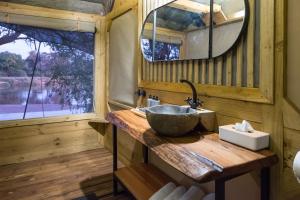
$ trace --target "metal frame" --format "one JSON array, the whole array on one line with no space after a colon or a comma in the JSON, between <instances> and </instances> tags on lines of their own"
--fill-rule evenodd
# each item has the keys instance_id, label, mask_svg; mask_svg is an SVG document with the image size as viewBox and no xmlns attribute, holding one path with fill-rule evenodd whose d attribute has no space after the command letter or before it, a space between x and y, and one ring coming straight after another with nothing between
<instances>
[{"instance_id":1,"label":"metal frame","mask_svg":"<svg viewBox=\"0 0 300 200\"><path fill-rule=\"evenodd\" d=\"M247 30L247 28L249 20L250 13L249 0L244 0L245 8L245 16L243 21L243 25L238 36L233 44L225 51L222 54L213 56L213 31L214 27L213 22L213 8L214 0L209 0L210 2L210 15L209 38L208 57L206 58L181 59L173 60L155 60L154 56L152 56L152 60L148 60L144 57L144 53L142 43L142 34L144 30L144 28L146 24L147 19L149 18L151 14L155 12L160 8L176 1L178 0L175 0L156 8L149 12L143 23L140 35L139 36L140 47L143 55L143 58L150 62L161 62L165 61L166 62L171 61L175 61L196 60L202 60L213 59L224 55L234 48L238 45L242 37ZM156 19L154 19L152 34L155 32L156 28ZM155 36L153 35L152 36L153 43L155 43ZM153 55L155 51L153 48ZM154 49L155 45L153 45Z\"/></svg>"},{"instance_id":2,"label":"metal frame","mask_svg":"<svg viewBox=\"0 0 300 200\"><path fill-rule=\"evenodd\" d=\"M114 196L118 194L118 181L116 176L115 173L116 172L118 168L118 164L117 161L118 163L117 142L117 129L116 125L113 125L112 128L112 133L113 149L113 194Z\"/></svg>"},{"instance_id":3,"label":"metal frame","mask_svg":"<svg viewBox=\"0 0 300 200\"><path fill-rule=\"evenodd\" d=\"M113 154L113 195L115 196L119 193L118 190L118 186L119 182L126 190L126 188L118 179L115 175L116 170L117 172L118 166L118 157L117 150L118 152L117 143L117 127L116 125L112 125L112 132ZM263 200L269 200L270 198L270 167L266 167L261 169L261 195L260 199ZM215 199L218 200L225 200L225 195L226 189L225 191L226 181L227 181L245 174L247 173L243 173L238 175L222 178L215 180ZM149 150L147 146L143 144L143 155L144 163L148 163L149 159Z\"/></svg>"}]
</instances>

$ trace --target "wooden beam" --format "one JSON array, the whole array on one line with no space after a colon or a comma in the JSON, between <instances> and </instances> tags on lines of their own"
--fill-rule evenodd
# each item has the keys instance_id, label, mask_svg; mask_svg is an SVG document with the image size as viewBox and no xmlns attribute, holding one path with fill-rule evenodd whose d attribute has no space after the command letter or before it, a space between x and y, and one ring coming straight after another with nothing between
<instances>
[{"instance_id":1,"label":"wooden beam","mask_svg":"<svg viewBox=\"0 0 300 200\"><path fill-rule=\"evenodd\" d=\"M36 6L41 7L55 9L71 11L91 14L104 15L105 13L105 9L102 3L89 2L80 0L63 0L65 1L57 0L42 0L44 1L36 0L29 0L31 1L25 0L4 0L4 2L15 3L22 5Z\"/></svg>"},{"instance_id":2,"label":"wooden beam","mask_svg":"<svg viewBox=\"0 0 300 200\"><path fill-rule=\"evenodd\" d=\"M167 6L171 7L183 10L200 14L201 13L209 13L210 11L210 7L211 6L207 5L193 1L187 0L178 0L174 2L173 2ZM220 5L214 4L214 12L218 12L222 11Z\"/></svg>"}]
</instances>

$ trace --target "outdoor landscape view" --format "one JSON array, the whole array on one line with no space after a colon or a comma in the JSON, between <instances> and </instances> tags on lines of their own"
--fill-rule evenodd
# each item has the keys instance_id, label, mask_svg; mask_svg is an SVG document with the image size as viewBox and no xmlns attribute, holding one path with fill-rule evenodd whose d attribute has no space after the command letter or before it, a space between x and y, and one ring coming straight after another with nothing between
<instances>
[{"instance_id":1,"label":"outdoor landscape view","mask_svg":"<svg viewBox=\"0 0 300 200\"><path fill-rule=\"evenodd\" d=\"M94 33L64 31L31 27L27 26L4 23L0 23L0 120L6 120L23 119L64 115L85 113L93 111L93 86L94 52Z\"/></svg>"}]
</instances>

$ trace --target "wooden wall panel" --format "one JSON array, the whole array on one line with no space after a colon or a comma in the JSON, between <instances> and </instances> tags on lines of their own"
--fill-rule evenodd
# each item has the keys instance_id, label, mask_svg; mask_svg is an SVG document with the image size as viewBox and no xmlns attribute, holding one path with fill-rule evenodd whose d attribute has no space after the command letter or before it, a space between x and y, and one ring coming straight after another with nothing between
<instances>
[{"instance_id":1,"label":"wooden wall panel","mask_svg":"<svg viewBox=\"0 0 300 200\"><path fill-rule=\"evenodd\" d=\"M274 40L274 0L259 1L257 0L249 0L250 14L248 27L238 44L234 49L221 57L210 60L188 61L182 61L166 62L167 65L172 63L177 65L177 67L172 69L177 75L176 81L172 80L155 78L156 73L147 73L148 62L144 60L141 68L144 73L142 74L139 86L144 88L146 84L148 89L152 89L156 82L160 82L171 83L178 82L180 78L186 78L192 80L195 84L224 86L229 87L254 88L258 88L257 92L261 96L259 101L265 103L273 103L273 91L274 65L273 60L274 46L272 41ZM149 0L143 0L142 2L143 12L141 14L144 21L149 12L158 7L172 1L168 0L159 0L155 1ZM160 62L150 63L154 69L160 68ZM195 68L199 68L198 74L199 72L198 78L193 75ZM270 12L262 14L260 13L267 8L271 8ZM244 99L240 95L236 94L237 99ZM165 70L162 75L163 77L169 72ZM210 95L209 91L207 94Z\"/></svg>"},{"instance_id":2,"label":"wooden wall panel","mask_svg":"<svg viewBox=\"0 0 300 200\"><path fill-rule=\"evenodd\" d=\"M95 124L93 129L88 120L79 121L47 124L18 127L4 128L0 129L0 165L7 164L16 163L33 160L45 158L53 156L64 155L93 149L103 147L102 136L99 136L100 126Z\"/></svg>"}]
</instances>

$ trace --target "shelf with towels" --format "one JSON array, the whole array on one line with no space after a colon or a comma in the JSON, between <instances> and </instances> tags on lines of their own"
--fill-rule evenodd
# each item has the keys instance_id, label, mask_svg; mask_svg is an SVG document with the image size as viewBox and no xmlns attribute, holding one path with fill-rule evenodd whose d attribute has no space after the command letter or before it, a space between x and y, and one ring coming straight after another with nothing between
<instances>
[{"instance_id":1,"label":"shelf with towels","mask_svg":"<svg viewBox=\"0 0 300 200\"><path fill-rule=\"evenodd\" d=\"M128 189L137 200L147 200L156 192L162 187L168 183L170 182L174 182L173 180L164 173L152 165L143 163L139 164L138 164L127 167L119 168L115 173L116 178Z\"/></svg>"}]
</instances>

